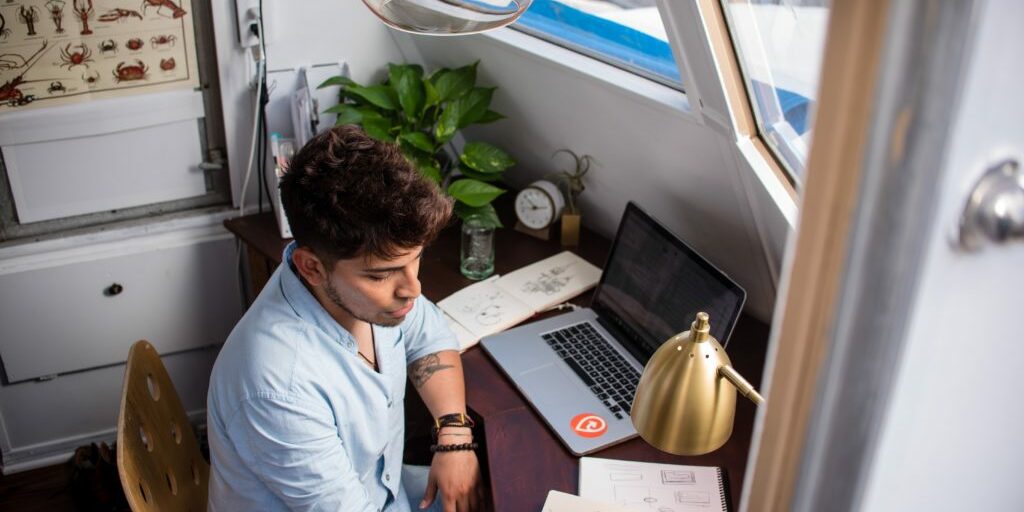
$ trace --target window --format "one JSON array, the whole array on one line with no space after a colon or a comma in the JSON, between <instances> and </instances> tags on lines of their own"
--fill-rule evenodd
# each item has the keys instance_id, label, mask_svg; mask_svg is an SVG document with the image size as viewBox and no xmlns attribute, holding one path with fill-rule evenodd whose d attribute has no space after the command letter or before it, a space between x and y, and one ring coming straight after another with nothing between
<instances>
[{"instance_id":1,"label":"window","mask_svg":"<svg viewBox=\"0 0 1024 512\"><path fill-rule=\"evenodd\" d=\"M802 180L812 130L810 125L816 97L828 17L827 0L722 0L723 9L746 82L747 89L762 137L798 184Z\"/></svg>"},{"instance_id":2,"label":"window","mask_svg":"<svg viewBox=\"0 0 1024 512\"><path fill-rule=\"evenodd\" d=\"M681 90L682 84L679 71L675 62L655 0L535 0L529 8L512 27Z\"/></svg>"}]
</instances>

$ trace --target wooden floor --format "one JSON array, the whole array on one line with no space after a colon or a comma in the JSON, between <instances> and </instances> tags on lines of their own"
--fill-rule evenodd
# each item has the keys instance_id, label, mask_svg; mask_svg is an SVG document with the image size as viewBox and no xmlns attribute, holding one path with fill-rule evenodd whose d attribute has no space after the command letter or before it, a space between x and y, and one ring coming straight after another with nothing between
<instances>
[{"instance_id":1,"label":"wooden floor","mask_svg":"<svg viewBox=\"0 0 1024 512\"><path fill-rule=\"evenodd\" d=\"M7 512L23 512L39 511L58 512L73 511L77 510L73 501L69 485L71 473L71 465L58 465L7 475L0 475L0 511Z\"/></svg>"}]
</instances>

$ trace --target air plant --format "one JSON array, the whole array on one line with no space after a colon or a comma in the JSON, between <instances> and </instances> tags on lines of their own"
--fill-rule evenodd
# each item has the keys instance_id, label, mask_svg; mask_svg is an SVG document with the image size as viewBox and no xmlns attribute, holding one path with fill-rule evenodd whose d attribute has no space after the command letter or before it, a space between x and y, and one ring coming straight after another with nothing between
<instances>
[{"instance_id":1,"label":"air plant","mask_svg":"<svg viewBox=\"0 0 1024 512\"><path fill-rule=\"evenodd\" d=\"M568 213L574 215L578 215L579 213L577 200L579 196L585 189L583 178L587 173L595 160L592 156L586 154L582 155L578 155L574 152L568 149L559 149L553 153L552 159L560 153L569 154L574 160L576 168L572 171L564 170L557 174L557 181L565 186L568 206Z\"/></svg>"}]
</instances>

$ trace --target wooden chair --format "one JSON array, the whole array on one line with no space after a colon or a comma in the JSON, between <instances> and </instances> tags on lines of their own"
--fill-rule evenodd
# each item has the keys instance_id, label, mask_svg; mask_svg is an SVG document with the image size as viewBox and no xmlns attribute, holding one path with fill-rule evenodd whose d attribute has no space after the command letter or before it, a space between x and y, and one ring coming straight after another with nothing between
<instances>
[{"instance_id":1,"label":"wooden chair","mask_svg":"<svg viewBox=\"0 0 1024 512\"><path fill-rule=\"evenodd\" d=\"M165 511L204 512L207 507L207 487L209 476L209 466L204 459L181 402L155 348L145 340L140 340L131 347L127 363L118 422L117 443L117 464L121 482L132 511Z\"/></svg>"}]
</instances>

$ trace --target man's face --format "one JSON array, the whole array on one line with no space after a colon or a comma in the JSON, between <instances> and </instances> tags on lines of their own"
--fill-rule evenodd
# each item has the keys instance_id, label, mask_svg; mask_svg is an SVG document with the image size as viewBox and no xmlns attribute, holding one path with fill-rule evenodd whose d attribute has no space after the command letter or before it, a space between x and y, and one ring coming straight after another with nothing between
<instances>
[{"instance_id":1,"label":"man's face","mask_svg":"<svg viewBox=\"0 0 1024 512\"><path fill-rule=\"evenodd\" d=\"M402 250L396 258L386 259L373 256L362 256L337 261L333 269L327 276L322 288L326 296L333 304L355 319L382 326L395 326L401 323L413 307L413 300L420 295L421 290L418 275L422 245L406 250Z\"/></svg>"}]
</instances>

